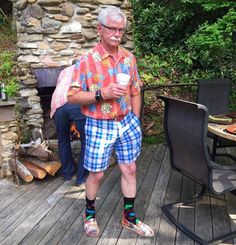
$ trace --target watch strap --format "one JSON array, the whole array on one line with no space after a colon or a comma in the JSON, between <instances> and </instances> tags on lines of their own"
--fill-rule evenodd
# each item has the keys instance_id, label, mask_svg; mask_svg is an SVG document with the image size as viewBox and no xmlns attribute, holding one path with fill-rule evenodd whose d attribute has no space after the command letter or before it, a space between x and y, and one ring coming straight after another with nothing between
<instances>
[{"instance_id":1,"label":"watch strap","mask_svg":"<svg viewBox=\"0 0 236 245\"><path fill-rule=\"evenodd\" d=\"M95 98L97 102L101 102L103 99L101 94L101 90L97 90L95 93Z\"/></svg>"}]
</instances>

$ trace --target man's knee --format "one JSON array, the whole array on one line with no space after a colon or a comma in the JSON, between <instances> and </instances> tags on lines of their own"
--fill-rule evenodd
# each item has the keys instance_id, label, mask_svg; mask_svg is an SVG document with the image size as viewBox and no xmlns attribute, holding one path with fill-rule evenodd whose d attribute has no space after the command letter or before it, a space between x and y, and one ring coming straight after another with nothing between
<instances>
[{"instance_id":1,"label":"man's knee","mask_svg":"<svg viewBox=\"0 0 236 245\"><path fill-rule=\"evenodd\" d=\"M134 163L130 164L127 164L122 167L122 174L131 176L135 176L136 172L136 164Z\"/></svg>"},{"instance_id":2,"label":"man's knee","mask_svg":"<svg viewBox=\"0 0 236 245\"><path fill-rule=\"evenodd\" d=\"M95 182L100 182L102 179L104 175L104 172L100 171L102 172L90 172L90 175L89 173L91 180L93 180Z\"/></svg>"}]
</instances>

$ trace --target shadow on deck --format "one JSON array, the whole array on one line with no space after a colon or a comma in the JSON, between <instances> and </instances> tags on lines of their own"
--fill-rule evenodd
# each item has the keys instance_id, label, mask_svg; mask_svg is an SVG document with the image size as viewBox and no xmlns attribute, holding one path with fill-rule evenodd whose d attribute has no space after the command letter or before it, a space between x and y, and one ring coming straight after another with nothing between
<instances>
[{"instance_id":1,"label":"shadow on deck","mask_svg":"<svg viewBox=\"0 0 236 245\"><path fill-rule=\"evenodd\" d=\"M162 245L187 244L195 244L192 240L188 238L167 221L160 208L163 204L183 199L188 199L199 190L199 186L195 184L186 178L170 169L168 151L163 144L145 146L138 161L137 181L137 195L135 205L135 209L138 217L143 220L153 228L156 234L153 238L143 238L121 227L121 215L123 207L123 200L120 185L120 173L117 166L107 169L96 203L97 217L101 232L99 238L89 238L84 234L82 216L85 203L85 194L83 186L79 187L74 186L75 180L64 182L58 178L47 177L47 179L21 185L18 189L13 183L6 180L0 181L0 243L5 245L20 244L88 244L110 245L115 244L129 245L136 244L158 244ZM196 233L210 237L230 229L236 229L236 196L229 194L215 200L211 195L207 196L197 205L189 206L174 210L176 216L186 224L194 229ZM234 244L232 240L223 244Z\"/></svg>"}]
</instances>

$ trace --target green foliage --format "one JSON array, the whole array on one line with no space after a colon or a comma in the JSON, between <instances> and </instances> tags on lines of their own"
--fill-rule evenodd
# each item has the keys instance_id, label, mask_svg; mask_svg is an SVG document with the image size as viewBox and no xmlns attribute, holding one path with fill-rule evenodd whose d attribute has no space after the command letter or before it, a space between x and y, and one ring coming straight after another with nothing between
<instances>
[{"instance_id":1,"label":"green foliage","mask_svg":"<svg viewBox=\"0 0 236 245\"><path fill-rule=\"evenodd\" d=\"M13 97L17 95L17 93L19 90L19 83L18 85L16 77L12 77L12 78L8 80L8 82L6 86L6 92L9 97Z\"/></svg>"},{"instance_id":2,"label":"green foliage","mask_svg":"<svg viewBox=\"0 0 236 245\"><path fill-rule=\"evenodd\" d=\"M135 23L134 27L135 31L135 36L134 34L136 44L142 53L158 52L159 46L164 43L170 47L174 41L178 40L182 40L185 34L183 30L184 30L185 20L192 15L191 13L186 11L186 12L176 8L173 12L173 7L169 6L168 8L157 3L152 3L146 8L140 9L138 5L134 5L134 13Z\"/></svg>"},{"instance_id":3,"label":"green foliage","mask_svg":"<svg viewBox=\"0 0 236 245\"><path fill-rule=\"evenodd\" d=\"M230 1L214 0L181 0L182 3L196 3L201 5L205 10L205 11L209 11L218 9L223 8L227 8L236 7L236 2L234 0Z\"/></svg>"},{"instance_id":4,"label":"green foliage","mask_svg":"<svg viewBox=\"0 0 236 245\"><path fill-rule=\"evenodd\" d=\"M154 86L159 84L180 83L193 83L196 79L204 77L205 78L213 78L219 75L214 70L206 69L198 69L194 67L196 59L196 54L183 49L167 48L159 48L160 51L156 55L152 54L143 56L143 57L138 59L138 64L140 72L141 77L144 82L144 85L150 86Z\"/></svg>"},{"instance_id":5,"label":"green foliage","mask_svg":"<svg viewBox=\"0 0 236 245\"><path fill-rule=\"evenodd\" d=\"M6 51L0 54L0 76L2 80L5 76L7 76L11 75L12 71L12 58L14 54L10 53Z\"/></svg>"},{"instance_id":6,"label":"green foliage","mask_svg":"<svg viewBox=\"0 0 236 245\"><path fill-rule=\"evenodd\" d=\"M205 23L199 27L199 29L188 39L187 44L188 47L191 52L195 52L198 62L203 66L209 68L213 67L221 72L222 75L224 75L224 67L229 65L230 66L233 61L234 64L235 60L233 56L234 54L234 49L232 39L232 32L234 31L236 24L236 13L232 8L229 12L215 23L211 25Z\"/></svg>"},{"instance_id":7,"label":"green foliage","mask_svg":"<svg viewBox=\"0 0 236 245\"><path fill-rule=\"evenodd\" d=\"M214 77L228 77L232 80L234 85L236 82L236 68L235 64L236 54L236 47L232 40L232 34L235 30L236 24L236 13L234 9L230 9L228 13L221 18L218 19L215 23L210 25L207 23L205 23L199 27L193 35L188 39L187 44L189 51L196 53L196 65L200 69L206 68L210 70L213 70L216 76ZM231 96L231 110L236 110L236 92L233 88Z\"/></svg>"},{"instance_id":8,"label":"green foliage","mask_svg":"<svg viewBox=\"0 0 236 245\"><path fill-rule=\"evenodd\" d=\"M162 133L161 135L155 136L147 136L143 138L143 143L146 144L151 144L149 145L153 144L162 143L162 145L165 141L165 137Z\"/></svg>"},{"instance_id":9,"label":"green foliage","mask_svg":"<svg viewBox=\"0 0 236 245\"><path fill-rule=\"evenodd\" d=\"M17 80L14 74L14 67L15 65L13 59L15 55L15 53L13 52L5 51L1 53L0 54L0 82L4 82L6 86L6 92L9 97L13 97L16 96L18 89L19 91L19 86L17 82Z\"/></svg>"},{"instance_id":10,"label":"green foliage","mask_svg":"<svg viewBox=\"0 0 236 245\"><path fill-rule=\"evenodd\" d=\"M233 83L233 87L231 95L231 110L236 111L236 45L232 38L232 33L236 31L236 1L226 0L160 0L156 1L150 0L131 0L133 6L134 16L134 33L136 52L140 74L145 85L151 85L177 83L191 83L200 78L206 79L211 78L227 77L231 79Z\"/></svg>"},{"instance_id":11,"label":"green foliage","mask_svg":"<svg viewBox=\"0 0 236 245\"><path fill-rule=\"evenodd\" d=\"M232 41L232 33L235 29L236 25L236 14L235 9L236 5L236 1L210 0L168 0L168 6L166 0L155 1L147 0L132 0L134 11L134 33L136 48L136 53L138 57L138 63L141 76L146 84L157 84L183 82L183 83L192 82L198 78L230 77L235 83L236 78L235 73L235 45Z\"/></svg>"}]
</instances>

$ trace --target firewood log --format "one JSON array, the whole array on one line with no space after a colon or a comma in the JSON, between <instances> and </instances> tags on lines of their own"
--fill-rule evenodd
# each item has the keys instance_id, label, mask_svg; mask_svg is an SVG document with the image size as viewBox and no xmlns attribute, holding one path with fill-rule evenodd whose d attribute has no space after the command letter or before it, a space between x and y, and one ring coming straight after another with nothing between
<instances>
[{"instance_id":1,"label":"firewood log","mask_svg":"<svg viewBox=\"0 0 236 245\"><path fill-rule=\"evenodd\" d=\"M46 161L46 162L41 160L34 157L27 157L22 160L24 162L22 163L28 162L42 169L43 169L48 173L53 176L55 175L55 174L61 166L61 163L57 161Z\"/></svg>"},{"instance_id":2,"label":"firewood log","mask_svg":"<svg viewBox=\"0 0 236 245\"><path fill-rule=\"evenodd\" d=\"M23 147L19 144L15 146L16 151L19 156L23 157L28 156L28 154L26 148Z\"/></svg>"},{"instance_id":3,"label":"firewood log","mask_svg":"<svg viewBox=\"0 0 236 245\"><path fill-rule=\"evenodd\" d=\"M23 162L25 163L23 163L26 168L30 171L35 178L42 179L46 176L47 172L44 170L26 161Z\"/></svg>"},{"instance_id":4,"label":"firewood log","mask_svg":"<svg viewBox=\"0 0 236 245\"><path fill-rule=\"evenodd\" d=\"M17 147L18 154L20 157L24 157L31 156L36 157L39 159L44 161L53 160L55 159L55 157L52 151L48 150L48 143L45 141L40 144L34 144L28 143L30 144L25 144L19 145ZM25 147L22 147L22 145L24 146L25 145Z\"/></svg>"},{"instance_id":5,"label":"firewood log","mask_svg":"<svg viewBox=\"0 0 236 245\"><path fill-rule=\"evenodd\" d=\"M18 175L25 181L27 182L31 182L33 179L34 178L30 171L21 163L19 159L16 159L17 171Z\"/></svg>"},{"instance_id":6,"label":"firewood log","mask_svg":"<svg viewBox=\"0 0 236 245\"><path fill-rule=\"evenodd\" d=\"M48 150L43 144L42 142L42 144L33 146L28 148L27 151L28 155L31 156L37 157L39 159L44 161L51 160L53 156L53 155L52 151Z\"/></svg>"}]
</instances>

